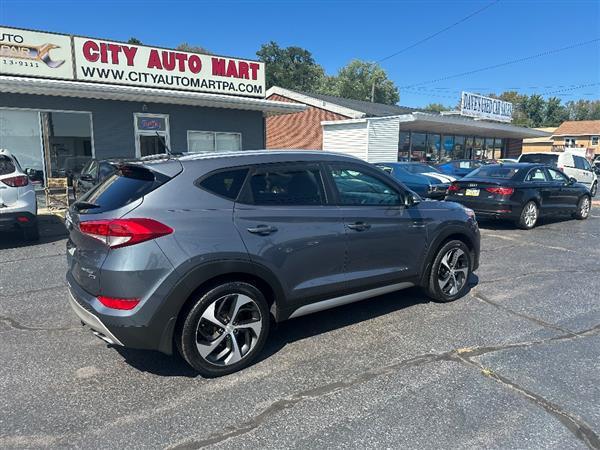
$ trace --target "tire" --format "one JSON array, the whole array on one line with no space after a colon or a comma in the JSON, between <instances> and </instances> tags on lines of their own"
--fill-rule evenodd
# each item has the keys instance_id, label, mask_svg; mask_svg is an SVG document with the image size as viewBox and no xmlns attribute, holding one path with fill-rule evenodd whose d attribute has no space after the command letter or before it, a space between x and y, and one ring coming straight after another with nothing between
<instances>
[{"instance_id":1,"label":"tire","mask_svg":"<svg viewBox=\"0 0 600 450\"><path fill-rule=\"evenodd\" d=\"M572 216L578 220L584 220L588 218L591 207L591 198L587 195L583 195L580 199L577 205L577 210Z\"/></svg>"},{"instance_id":2,"label":"tire","mask_svg":"<svg viewBox=\"0 0 600 450\"><path fill-rule=\"evenodd\" d=\"M455 300L464 296L469 288L468 281L472 271L472 265L471 254L465 243L459 240L451 240L442 246L438 251L434 259L428 279L428 283L425 289L428 296L432 299L439 302L450 302Z\"/></svg>"},{"instance_id":3,"label":"tire","mask_svg":"<svg viewBox=\"0 0 600 450\"><path fill-rule=\"evenodd\" d=\"M590 190L592 198L593 197L595 197L597 193L598 184L597 180L592 186L591 190Z\"/></svg>"},{"instance_id":4,"label":"tire","mask_svg":"<svg viewBox=\"0 0 600 450\"><path fill-rule=\"evenodd\" d=\"M33 226L24 228L22 229L23 233L23 236L26 241L34 242L35 241L39 241L40 237L38 225L36 222Z\"/></svg>"},{"instance_id":5,"label":"tire","mask_svg":"<svg viewBox=\"0 0 600 450\"><path fill-rule=\"evenodd\" d=\"M270 324L270 317L268 304L262 293L251 284L240 282L226 282L199 295L181 319L176 336L176 343L180 353L187 363L201 375L210 378L226 375L240 370L250 365L263 348L269 332ZM233 320L228 319L233 314Z\"/></svg>"},{"instance_id":6,"label":"tire","mask_svg":"<svg viewBox=\"0 0 600 450\"><path fill-rule=\"evenodd\" d=\"M519 218L517 222L517 226L522 229L527 230L532 229L536 224L539 217L539 209L537 205L534 201L528 201L524 206L522 210Z\"/></svg>"}]
</instances>

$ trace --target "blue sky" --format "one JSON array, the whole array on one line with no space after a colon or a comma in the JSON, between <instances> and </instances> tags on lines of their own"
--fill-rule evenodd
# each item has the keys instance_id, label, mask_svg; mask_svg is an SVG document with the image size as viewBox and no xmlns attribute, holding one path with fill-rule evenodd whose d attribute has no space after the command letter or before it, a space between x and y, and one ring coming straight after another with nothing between
<instances>
[{"instance_id":1,"label":"blue sky","mask_svg":"<svg viewBox=\"0 0 600 450\"><path fill-rule=\"evenodd\" d=\"M34 1L30 0L0 0L0 24L120 40L135 36L145 43L170 47L185 41L193 45L200 45L217 54L252 58L262 43L273 40L283 46L296 45L309 50L330 75L354 58L372 61L379 60L444 28L489 4L493 0L449 1L256 1L112 0L97 1L75 0ZM600 0L535 1L519 0L499 0L484 11L432 39L382 63L390 78L400 87L410 86L568 46L576 43L600 38ZM564 101L579 99L600 99L600 84L572 89L576 86L600 83L600 41L524 62L408 88L401 88L401 105L420 106L433 102L455 105L462 89L484 93L515 89L524 93L553 93Z\"/></svg>"}]
</instances>

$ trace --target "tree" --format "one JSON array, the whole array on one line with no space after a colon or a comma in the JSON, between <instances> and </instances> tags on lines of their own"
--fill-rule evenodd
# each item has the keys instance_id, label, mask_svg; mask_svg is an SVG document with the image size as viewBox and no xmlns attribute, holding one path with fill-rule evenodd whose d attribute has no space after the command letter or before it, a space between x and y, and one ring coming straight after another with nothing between
<instances>
[{"instance_id":1,"label":"tree","mask_svg":"<svg viewBox=\"0 0 600 450\"><path fill-rule=\"evenodd\" d=\"M505 91L499 95L495 94L489 94L488 96L502 100L513 104L513 110L512 123L516 125L528 126L528 118L526 110L526 102L528 98L527 95L522 95L515 91Z\"/></svg>"},{"instance_id":2,"label":"tree","mask_svg":"<svg viewBox=\"0 0 600 450\"><path fill-rule=\"evenodd\" d=\"M547 127L558 126L564 121L568 119L568 113L565 107L561 104L561 100L556 97L550 97L546 102L544 114L544 120L543 125Z\"/></svg>"},{"instance_id":3,"label":"tree","mask_svg":"<svg viewBox=\"0 0 600 450\"><path fill-rule=\"evenodd\" d=\"M319 91L324 81L324 71L322 67L316 63L310 51L294 46L284 48L280 47L276 42L271 41L262 45L260 49L256 52L258 59L266 64L266 84L267 88L275 86L296 90L310 92Z\"/></svg>"},{"instance_id":4,"label":"tree","mask_svg":"<svg viewBox=\"0 0 600 450\"><path fill-rule=\"evenodd\" d=\"M449 111L454 109L454 108L447 106L444 105L440 103L430 103L424 107L424 110L429 111L436 112Z\"/></svg>"},{"instance_id":5,"label":"tree","mask_svg":"<svg viewBox=\"0 0 600 450\"><path fill-rule=\"evenodd\" d=\"M188 52L192 53L211 54L211 52L204 48L199 46L193 46L187 43L188 42L183 42L176 47L176 50Z\"/></svg>"},{"instance_id":6,"label":"tree","mask_svg":"<svg viewBox=\"0 0 600 450\"><path fill-rule=\"evenodd\" d=\"M367 101L371 101L372 97L374 102L388 104L396 104L399 100L399 93L397 88L393 82L389 80L386 73L378 64L358 60L354 60L338 71L334 84L334 90L333 94L341 97Z\"/></svg>"},{"instance_id":7,"label":"tree","mask_svg":"<svg viewBox=\"0 0 600 450\"><path fill-rule=\"evenodd\" d=\"M528 120L528 125L531 127L540 127L544 122L544 117L545 103L544 98L537 94L532 94L524 103L525 109Z\"/></svg>"},{"instance_id":8,"label":"tree","mask_svg":"<svg viewBox=\"0 0 600 450\"><path fill-rule=\"evenodd\" d=\"M138 45L142 45L142 41L134 37L132 37L126 42L129 44Z\"/></svg>"}]
</instances>

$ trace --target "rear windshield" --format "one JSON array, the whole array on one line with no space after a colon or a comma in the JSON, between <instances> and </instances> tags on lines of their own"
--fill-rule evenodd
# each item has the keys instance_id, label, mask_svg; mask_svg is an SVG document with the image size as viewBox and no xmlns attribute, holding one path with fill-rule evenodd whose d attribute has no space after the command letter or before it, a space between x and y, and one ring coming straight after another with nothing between
<instances>
[{"instance_id":1,"label":"rear windshield","mask_svg":"<svg viewBox=\"0 0 600 450\"><path fill-rule=\"evenodd\" d=\"M401 166L401 167L409 172L414 174L429 173L441 173L438 169L431 166L427 164L422 164L417 163L413 164L406 164Z\"/></svg>"},{"instance_id":2,"label":"rear windshield","mask_svg":"<svg viewBox=\"0 0 600 450\"><path fill-rule=\"evenodd\" d=\"M15 170L15 166L12 160L8 156L4 155L0 155L0 175L5 175L13 173Z\"/></svg>"},{"instance_id":3,"label":"rear windshield","mask_svg":"<svg viewBox=\"0 0 600 450\"><path fill-rule=\"evenodd\" d=\"M89 207L82 207L78 208L80 214L96 214L117 209L126 205L146 195L169 180L168 176L154 172L146 168L133 166L123 166L115 173L94 188L87 194L81 198L81 204ZM77 208L77 201L75 205Z\"/></svg>"},{"instance_id":4,"label":"rear windshield","mask_svg":"<svg viewBox=\"0 0 600 450\"><path fill-rule=\"evenodd\" d=\"M511 179L519 172L520 168L513 167L497 166L493 165L491 166L482 166L470 173L463 178L483 178L481 177L490 178Z\"/></svg>"},{"instance_id":5,"label":"rear windshield","mask_svg":"<svg viewBox=\"0 0 600 450\"><path fill-rule=\"evenodd\" d=\"M552 154L524 154L520 156L519 162L535 163L548 165L555 166L557 165L558 155Z\"/></svg>"}]
</instances>

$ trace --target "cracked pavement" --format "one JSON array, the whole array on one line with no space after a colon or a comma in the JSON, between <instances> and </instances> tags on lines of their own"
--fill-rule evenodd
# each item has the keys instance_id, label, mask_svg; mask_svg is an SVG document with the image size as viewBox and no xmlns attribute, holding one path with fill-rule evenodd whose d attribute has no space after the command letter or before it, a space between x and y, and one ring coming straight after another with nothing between
<instances>
[{"instance_id":1,"label":"cracked pavement","mask_svg":"<svg viewBox=\"0 0 600 450\"><path fill-rule=\"evenodd\" d=\"M212 381L198 377L180 360L156 353L111 348L80 327L66 302L64 233L59 223L48 216L42 220L42 241L34 246L19 242L15 235L0 235L0 448L80 447L241 448L474 448L600 448L600 213L594 210L588 221L548 221L531 231L521 231L500 223L482 223L482 261L468 296L450 304L431 303L415 288L286 322L274 330L261 359L248 370Z\"/></svg>"}]
</instances>

